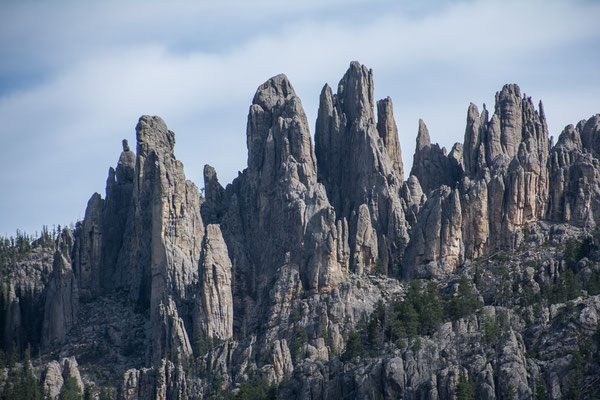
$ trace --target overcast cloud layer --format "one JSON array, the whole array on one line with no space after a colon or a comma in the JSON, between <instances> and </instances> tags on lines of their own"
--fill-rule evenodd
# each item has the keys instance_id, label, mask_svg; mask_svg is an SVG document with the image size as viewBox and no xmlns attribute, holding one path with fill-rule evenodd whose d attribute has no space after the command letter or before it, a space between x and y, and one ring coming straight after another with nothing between
<instances>
[{"instance_id":1,"label":"overcast cloud layer","mask_svg":"<svg viewBox=\"0 0 600 400\"><path fill-rule=\"evenodd\" d=\"M506 83L515 82L536 101L543 100L551 134L557 137L564 126L600 112L600 5L593 2L441 1L429 6L401 6L396 2L322 1L214 2L210 4L181 2L114 2L102 5L92 2L50 3L1 3L0 12L0 234L13 234L18 227L32 233L43 225L68 224L83 217L88 198L96 191L103 195L108 169L117 163L123 137L135 144L135 126L141 114L160 115L176 134L175 156L184 162L187 177L202 187L202 168L207 163L215 167L223 184L229 183L246 165L246 116L256 87L273 75L287 73L314 128L320 90L327 81L334 88L352 60L357 60L374 70L375 96L392 96L407 175L410 171L418 118L424 118L433 140L447 147L463 139L468 102L493 109L494 94Z\"/></svg>"}]
</instances>

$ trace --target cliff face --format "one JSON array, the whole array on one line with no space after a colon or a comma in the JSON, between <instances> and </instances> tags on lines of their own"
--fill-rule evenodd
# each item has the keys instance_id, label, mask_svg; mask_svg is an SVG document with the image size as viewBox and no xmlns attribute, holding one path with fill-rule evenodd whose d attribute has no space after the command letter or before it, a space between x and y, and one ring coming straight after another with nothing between
<instances>
[{"instance_id":1,"label":"cliff face","mask_svg":"<svg viewBox=\"0 0 600 400\"><path fill-rule=\"evenodd\" d=\"M542 103L536 111L530 97L521 96L519 87L513 84L504 86L496 95L495 113L490 117L485 105L481 114L475 105L470 104L467 114L467 125L463 144L456 144L448 156L436 145L431 145L426 126L420 121L412 173L417 177L429 198L416 225L416 235L412 235L407 254L404 277L440 275L455 268L466 258L474 258L503 249L513 249L520 243L519 232L530 223L547 219L549 207L549 183L552 167L549 163L550 155L550 143ZM432 190L446 186L455 193L456 202L443 201L445 191L437 192ZM554 219L559 222L568 219ZM444 219L452 221L445 224Z\"/></svg>"},{"instance_id":2,"label":"cliff face","mask_svg":"<svg viewBox=\"0 0 600 400\"><path fill-rule=\"evenodd\" d=\"M566 127L559 137L557 145L551 151L549 161L551 185L549 191L548 218L555 221L568 221L575 225L590 228L596 227L600 211L599 206L600 193L598 185L599 171L598 161L600 156L599 136L600 128L600 115L596 114L588 120L580 121L575 128L571 125Z\"/></svg>"},{"instance_id":3,"label":"cliff face","mask_svg":"<svg viewBox=\"0 0 600 400\"><path fill-rule=\"evenodd\" d=\"M329 86L325 85L321 94L315 134L319 181L325 185L328 196L338 215L347 222L351 255L351 269L357 273L372 272L377 268L387 272L401 261L405 243L408 239L408 226L405 216L406 202L401 196L403 177L401 154L391 107L391 100L385 99L378 103L379 123L375 121L373 90L373 72L354 61L339 83L337 94L333 94Z\"/></svg>"},{"instance_id":4,"label":"cliff face","mask_svg":"<svg viewBox=\"0 0 600 400\"><path fill-rule=\"evenodd\" d=\"M248 167L224 189L211 166L204 167L204 197L185 176L182 163L175 158L175 135L160 117L142 116L136 127L136 152L125 141L116 168L109 170L105 198L95 193L88 202L84 221L22 254L4 246L9 261L3 271L1 315L3 348L33 346L45 390L55 399L69 377L96 390L110 377L121 399L209 398L251 385L277 384L280 398L416 398L449 399L466 390L481 398L528 398L540 392L557 399L577 387L590 397L597 375L600 344L594 342L600 316L600 243L591 233L600 219L600 114L565 129L552 148L541 102L538 111L517 85L506 85L497 93L494 115L471 104L468 108L464 142L447 151L432 143L425 123L420 119L411 173L406 180L391 99L373 100L373 71L353 61L334 92L326 84L321 93L313 147L309 125L301 103L286 75L277 75L258 87L249 110L247 129Z\"/></svg>"}]
</instances>

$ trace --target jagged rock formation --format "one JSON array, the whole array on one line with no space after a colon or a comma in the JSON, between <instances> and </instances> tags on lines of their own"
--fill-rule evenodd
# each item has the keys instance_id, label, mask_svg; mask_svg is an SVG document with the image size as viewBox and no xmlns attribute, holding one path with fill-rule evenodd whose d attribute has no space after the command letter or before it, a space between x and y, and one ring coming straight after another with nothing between
<instances>
[{"instance_id":1,"label":"jagged rock formation","mask_svg":"<svg viewBox=\"0 0 600 400\"><path fill-rule=\"evenodd\" d=\"M400 181L404 181L404 173L402 155L398 135L398 131L393 114L393 106L391 98L388 96L387 98L377 101L377 129L384 143L385 148L392 163L394 169L398 175Z\"/></svg>"},{"instance_id":2,"label":"jagged rock formation","mask_svg":"<svg viewBox=\"0 0 600 400\"><path fill-rule=\"evenodd\" d=\"M299 98L285 75L277 75L258 87L249 110L247 129L248 167L228 186L220 185L214 167L204 167L204 193L185 177L183 164L174 157L175 136L160 117L142 116L136 127L136 152L125 139L116 169L109 168L105 198L95 193L89 201L83 222L28 250L9 254L9 263L2 267L0 335L4 351L14 343L19 354L31 345L45 394L56 399L67 377L73 377L80 386L96 392L109 381L118 382L118 399L160 399L211 398L239 388L258 377L280 385L279 398L310 399L333 398L455 398L460 387L470 386L478 398L528 398L546 392L551 399L568 396L574 386L592 398L600 366L597 358L587 356L578 367L577 351L600 355L600 345L590 340L600 332L600 241L589 234L600 221L600 114L565 129L552 148L541 102L538 111L516 85L506 85L497 94L494 114L469 105L464 142L455 144L449 154L431 141L425 122L420 120L412 168L406 182L391 98L374 102L372 71L354 61L338 84L336 93L326 84L321 93L313 148L308 121ZM409 283L414 278L435 278L425 285Z\"/></svg>"},{"instance_id":3,"label":"jagged rock formation","mask_svg":"<svg viewBox=\"0 0 600 400\"><path fill-rule=\"evenodd\" d=\"M476 257L504 248L514 248L518 243L518 232L529 223L545 219L548 208L549 178L550 174L548 165L550 142L542 104L537 112L530 98L521 95L518 85L506 85L496 95L496 108L491 120L485 106L480 116L477 106L471 104L468 109L464 145L456 144L448 157L437 147L431 145L426 127L420 122L417 144L412 173L418 178L425 193L441 185L445 185L456 191L460 201L460 211L455 203L447 203L447 208L434 196L427 201L433 203L422 208L425 215L418 217L417 232L427 231L425 235L411 236L404 276L427 275L417 267L421 264L428 264L427 270L447 271L454 268L462 262L463 257ZM461 224L461 229L455 228L450 236L439 229L430 227L424 222L431 213L431 209L435 209L435 214L455 214L454 221ZM442 252L432 253L423 244L435 242L430 248L450 247L454 249L446 255Z\"/></svg>"},{"instance_id":4,"label":"jagged rock formation","mask_svg":"<svg viewBox=\"0 0 600 400\"><path fill-rule=\"evenodd\" d=\"M82 391L85 386L81 377L77 362L74 357L71 357L62 359L61 363L54 361L49 362L44 372L44 376L42 385L43 391L50 399L58 399L65 380L69 377L73 378Z\"/></svg>"},{"instance_id":5,"label":"jagged rock formation","mask_svg":"<svg viewBox=\"0 0 600 400\"><path fill-rule=\"evenodd\" d=\"M202 248L201 280L201 294L198 299L199 303L196 307L197 311L194 315L197 320L196 332L201 332L207 337L217 338L223 340L233 338L233 305L231 287L231 262L227 255L227 248L218 225L208 225Z\"/></svg>"},{"instance_id":6,"label":"jagged rock formation","mask_svg":"<svg viewBox=\"0 0 600 400\"><path fill-rule=\"evenodd\" d=\"M462 212L459 192L446 186L442 186L433 192L418 214L418 221L413 230L410 243L407 249L406 259L421 267L413 273L419 277L436 276L442 276L452 271L462 262L464 254L461 231L462 223ZM409 278L410 274L404 277Z\"/></svg>"},{"instance_id":7,"label":"jagged rock formation","mask_svg":"<svg viewBox=\"0 0 600 400\"><path fill-rule=\"evenodd\" d=\"M77 317L79 297L77 281L71 265L71 254L74 242L74 237L68 228L65 228L59 236L57 240L57 247L54 257L52 274L50 276L47 288L41 340L42 347L46 347L50 344L58 343L62 343L67 333L76 322Z\"/></svg>"},{"instance_id":8,"label":"jagged rock formation","mask_svg":"<svg viewBox=\"0 0 600 400\"><path fill-rule=\"evenodd\" d=\"M600 129L600 115L596 114L588 120L580 121L575 128L569 124L561 134L556 145L550 155L550 188L548 212L550 219L557 221L567 221L579 226L590 228L595 228L600 215L600 169L599 165L600 149L599 143Z\"/></svg>"},{"instance_id":9,"label":"jagged rock formation","mask_svg":"<svg viewBox=\"0 0 600 400\"><path fill-rule=\"evenodd\" d=\"M55 249L54 242L49 246L35 247L21 259L15 262L3 271L0 286L0 338L3 348L6 349L14 343L17 348L23 348L28 343L40 344L41 338L41 332L44 320L45 294L49 279L52 274Z\"/></svg>"},{"instance_id":10,"label":"jagged rock formation","mask_svg":"<svg viewBox=\"0 0 600 400\"><path fill-rule=\"evenodd\" d=\"M325 289L339 282L348 265L347 234L345 223L336 221L335 212L329 204L324 187L317 182L316 162L307 121L302 105L285 75L279 75L266 82L258 88L249 111L247 136L248 152L248 168L223 192L210 168L205 168L206 186L206 200L202 207L209 216L219 207L226 209L220 221L234 267L234 280L241 283L235 287L234 308L241 311L234 319L234 329L245 332L248 324L256 324L256 312L250 311L255 307L265 309L264 293L271 284L274 274L284 263L298 266L305 290ZM223 196L225 206L214 203Z\"/></svg>"},{"instance_id":11,"label":"jagged rock formation","mask_svg":"<svg viewBox=\"0 0 600 400\"><path fill-rule=\"evenodd\" d=\"M399 159L401 152L397 138L392 138L396 129L391 109L391 101L384 99L378 105L379 123L375 122L373 91L373 72L356 62L352 62L349 69L339 83L337 94L333 94L329 86L325 85L321 93L315 135L319 179L326 187L328 196L338 215L348 223L352 265L355 271L374 271L377 267L386 272L401 259L408 236L408 228L404 211L407 206L400 194L403 183L402 163ZM369 237L370 243L365 244L365 237Z\"/></svg>"},{"instance_id":12,"label":"jagged rock formation","mask_svg":"<svg viewBox=\"0 0 600 400\"><path fill-rule=\"evenodd\" d=\"M447 156L445 148L440 149L439 144L431 144L431 141L428 130L424 122L420 118L419 123L415 154L413 158L413 165L411 171L411 175L415 176L418 180L424 193L429 194L429 192L444 185L454 188L459 180L461 175L459 161L454 156L456 149Z\"/></svg>"},{"instance_id":13,"label":"jagged rock formation","mask_svg":"<svg viewBox=\"0 0 600 400\"><path fill-rule=\"evenodd\" d=\"M210 226L207 237L200 213L200 197L196 186L185 178L182 163L174 158L174 135L159 117L142 116L136 128L137 142L137 154L130 151L127 141L123 141L123 149L116 170L109 169L106 201L97 193L89 201L84 221L78 225L75 240L68 231L63 232L57 242L53 271L49 279L42 339L43 347L61 343L77 317L77 306L80 294L88 299L117 290L124 290L137 312L148 313L153 327L148 333L152 343L150 357L155 363L164 358L179 360L191 357L191 339L201 334L221 339L232 337L231 263L218 226Z\"/></svg>"}]
</instances>

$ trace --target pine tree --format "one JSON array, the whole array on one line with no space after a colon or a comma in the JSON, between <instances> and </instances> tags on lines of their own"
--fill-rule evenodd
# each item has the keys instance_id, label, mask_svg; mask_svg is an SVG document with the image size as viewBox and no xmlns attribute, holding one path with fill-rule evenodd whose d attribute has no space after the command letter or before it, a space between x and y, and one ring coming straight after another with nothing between
<instances>
[{"instance_id":1,"label":"pine tree","mask_svg":"<svg viewBox=\"0 0 600 400\"><path fill-rule=\"evenodd\" d=\"M21 392L23 400L38 400L42 399L40 387L38 385L37 379L33 373L33 372L30 360L30 348L28 347L25 352L24 357L22 369L21 380Z\"/></svg>"},{"instance_id":2,"label":"pine tree","mask_svg":"<svg viewBox=\"0 0 600 400\"><path fill-rule=\"evenodd\" d=\"M348 339L345 350L342 356L343 361L348 361L360 355L362 355L363 351L363 345L361 341L361 338L358 332L352 330L349 334Z\"/></svg>"},{"instance_id":3,"label":"pine tree","mask_svg":"<svg viewBox=\"0 0 600 400\"><path fill-rule=\"evenodd\" d=\"M457 385L456 386L456 395L457 400L474 400L475 392L473 384L467 377L464 373L460 373Z\"/></svg>"},{"instance_id":4,"label":"pine tree","mask_svg":"<svg viewBox=\"0 0 600 400\"><path fill-rule=\"evenodd\" d=\"M82 400L82 390L80 386L74 377L68 376L65 380L60 392L59 396L59 400Z\"/></svg>"},{"instance_id":5,"label":"pine tree","mask_svg":"<svg viewBox=\"0 0 600 400\"><path fill-rule=\"evenodd\" d=\"M536 384L535 396L536 400L546 400L547 398L547 393L545 377L541 373Z\"/></svg>"}]
</instances>

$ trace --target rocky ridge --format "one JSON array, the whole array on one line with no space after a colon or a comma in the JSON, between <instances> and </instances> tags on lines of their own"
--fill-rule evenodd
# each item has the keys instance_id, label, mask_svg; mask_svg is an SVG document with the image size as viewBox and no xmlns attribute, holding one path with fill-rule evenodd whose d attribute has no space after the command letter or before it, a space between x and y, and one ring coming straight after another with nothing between
<instances>
[{"instance_id":1,"label":"rocky ridge","mask_svg":"<svg viewBox=\"0 0 600 400\"><path fill-rule=\"evenodd\" d=\"M468 108L464 142L448 152L432 142L424 122L420 120L411 175L405 180L391 98L374 101L373 71L353 61L334 93L327 84L321 92L314 147L303 107L286 75L277 75L259 86L249 110L247 130L248 166L227 188L220 185L214 168L205 166L204 197L185 176L182 163L174 157L175 136L160 117L142 116L136 127L136 152L125 141L116 169L109 169L105 197L92 195L84 217L74 230L64 229L50 244L31 250L23 261L9 263L3 269L2 304L3 348L7 351L13 341L19 354L29 346L36 355L41 385L51 398L57 398L68 375L98 396L100 387L114 387L120 399L213 398L232 390L241 393L249 382L277 383L281 398L452 398L470 388L480 398L530 398L543 388L551 399L569 394L575 378L589 397L600 367L595 358L599 314L600 244L594 234L600 211L600 114L565 129L552 147L541 101L537 110L517 85L506 85L497 93L494 115L471 104ZM425 325L417 300L426 295L444 311ZM578 355L583 373L573 378L566 365L574 366ZM423 279L433 284L426 289L412 287ZM31 319L36 309L44 318Z\"/></svg>"}]
</instances>

